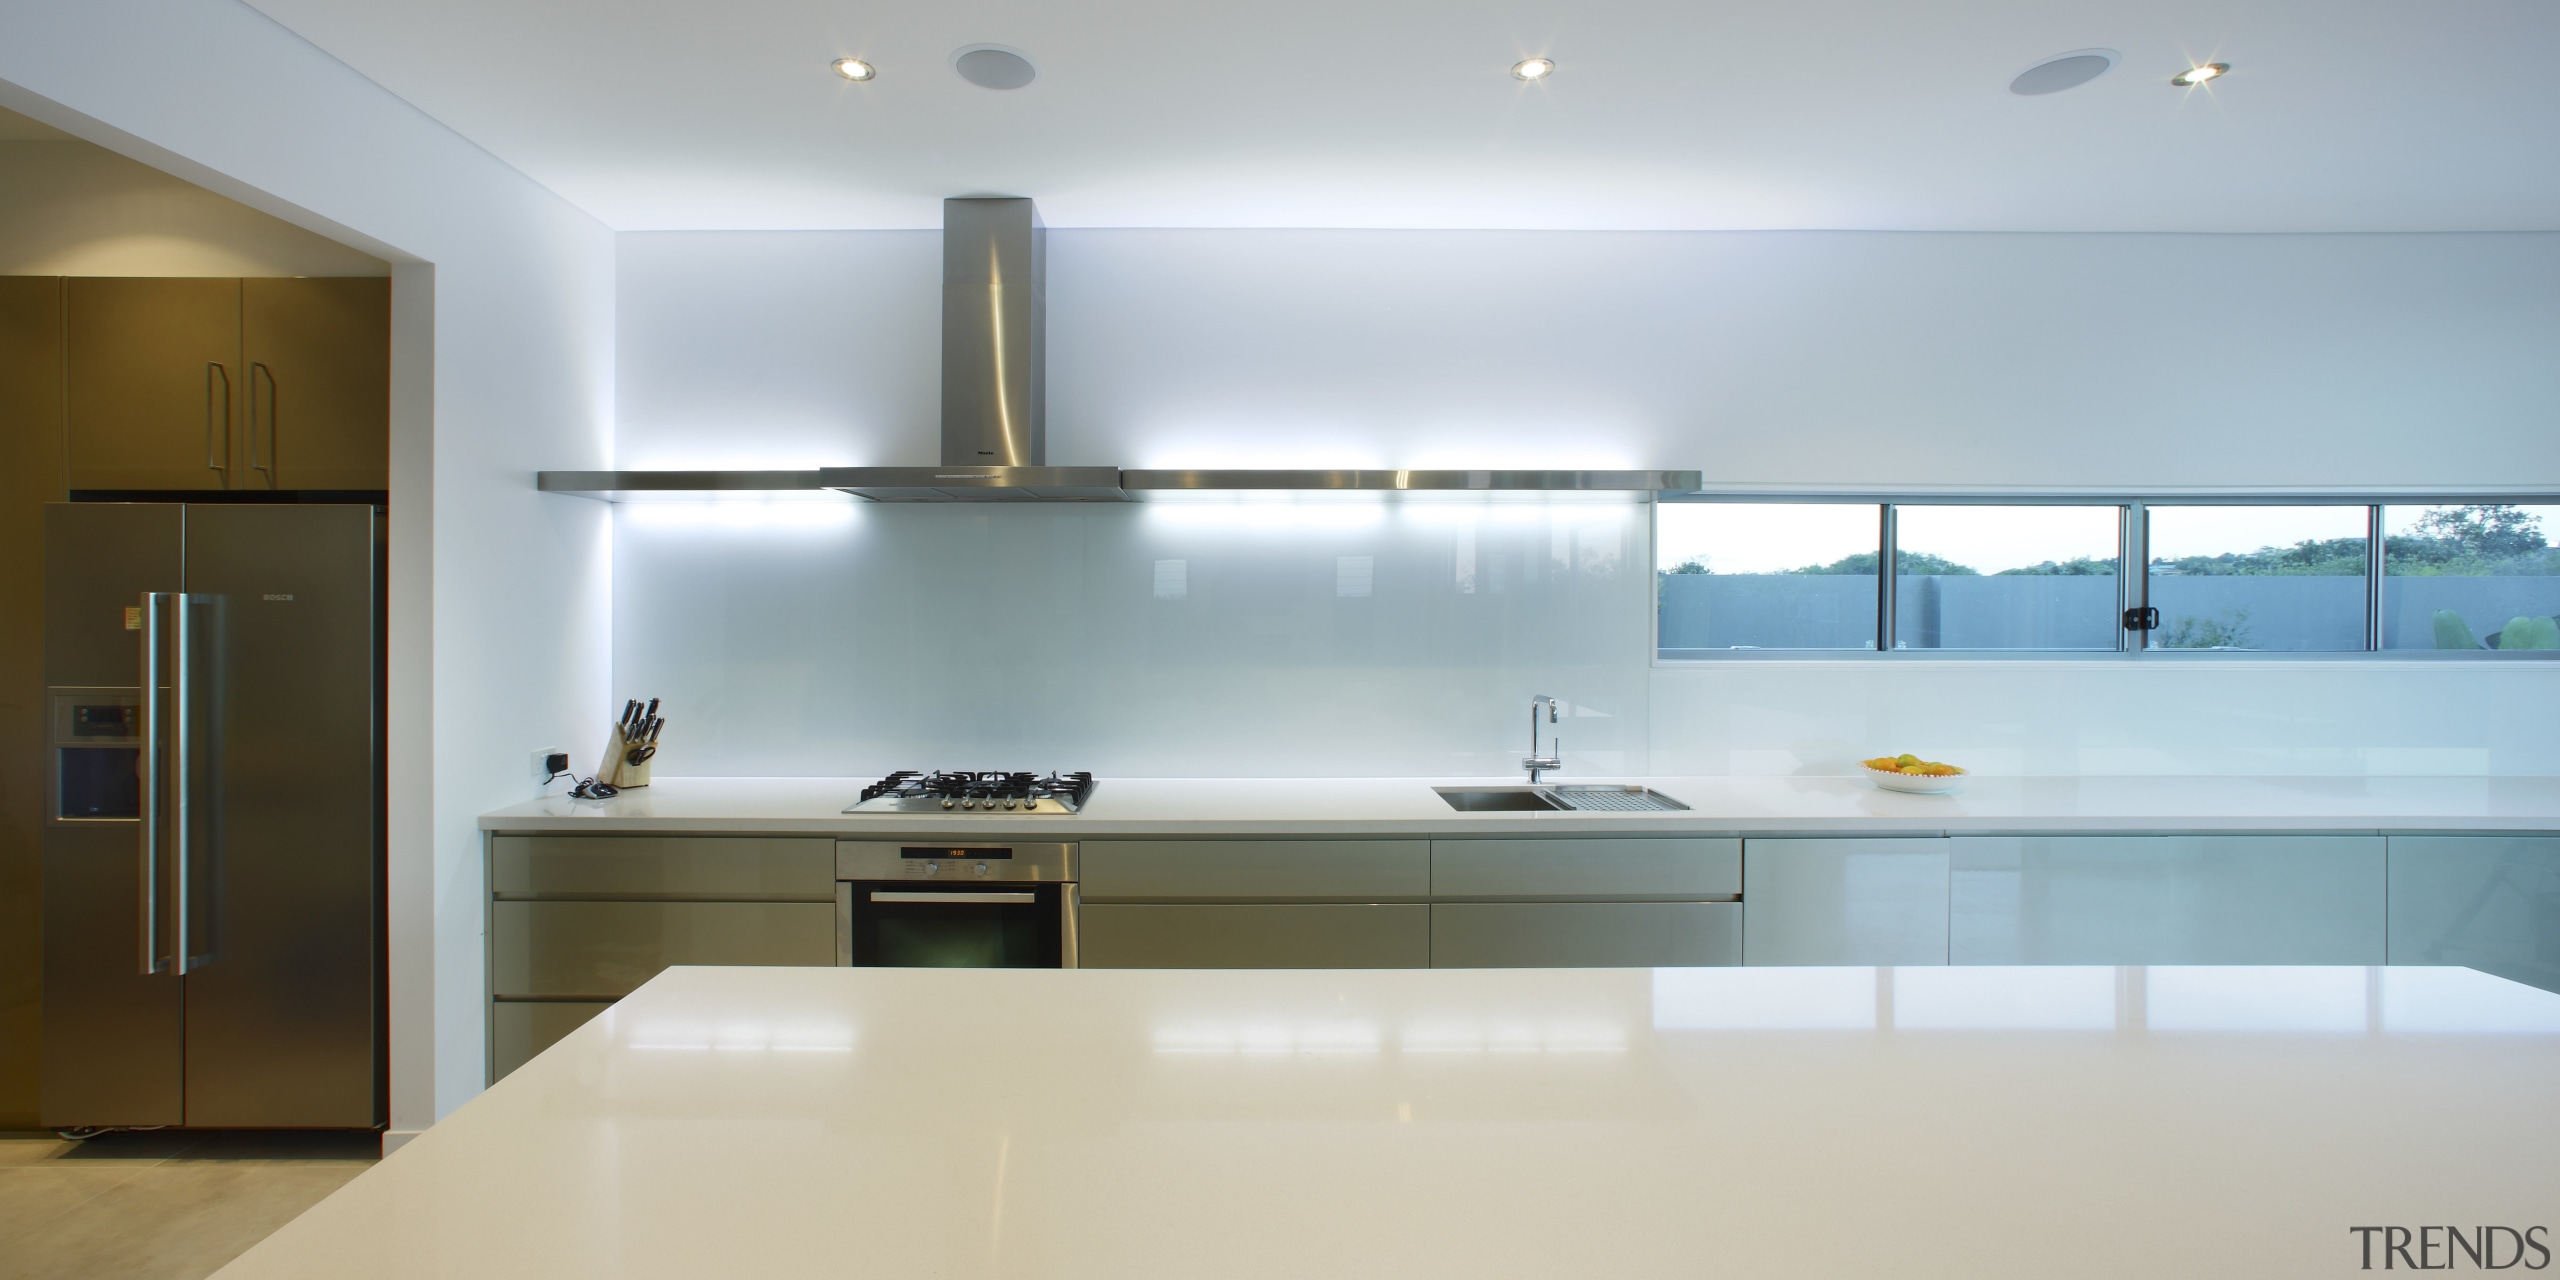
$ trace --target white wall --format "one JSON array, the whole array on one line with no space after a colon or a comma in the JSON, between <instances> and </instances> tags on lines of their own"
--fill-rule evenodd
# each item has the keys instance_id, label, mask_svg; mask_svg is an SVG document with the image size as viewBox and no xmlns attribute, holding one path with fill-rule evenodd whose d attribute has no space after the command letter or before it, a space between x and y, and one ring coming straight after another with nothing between
<instances>
[{"instance_id":1,"label":"white wall","mask_svg":"<svg viewBox=\"0 0 2560 1280\"><path fill-rule=\"evenodd\" d=\"M0 104L395 264L390 697L393 1128L414 1131L473 1095L482 1081L481 894L476 814L529 795L528 754L603 716L608 522L595 504L534 493L535 469L601 466L611 461L613 238L600 224L256 12L231 0L0 0Z\"/></svg>"},{"instance_id":2,"label":"white wall","mask_svg":"<svg viewBox=\"0 0 2560 1280\"><path fill-rule=\"evenodd\" d=\"M2560 234L2396 236L1059 230L1050 232L1050 459L1062 464L1531 464L1695 466L1721 484L2125 486L2464 485L2560 474L2560 361ZM621 450L626 461L699 456L714 425L729 449L772 438L825 461L933 458L938 241L929 233L648 233L623 237ZM735 324L750 340L705 340Z\"/></svg>"},{"instance_id":3,"label":"white wall","mask_svg":"<svg viewBox=\"0 0 2560 1280\"><path fill-rule=\"evenodd\" d=\"M2560 483L2560 235L2323 236L1195 231L1050 232L1050 459L1060 464L1665 466L1702 469L1714 485L1978 487L2454 487ZM1637 638L1606 668L1530 667L1506 680L1398 683L1359 663L1312 669L1262 702L1051 695L1063 710L1029 728L960 704L939 724L902 710L901 682L942 680L957 665L930 638L973 617L1030 627L1038 609L972 605L988 574L908 581L895 606L927 630L904 642L877 589L926 520L856 512L831 536L733 513L716 536L624 513L617 553L616 693L657 693L694 726L662 767L700 773L854 773L1036 744L1034 764L1172 773L1460 772L1514 754L1519 680L1616 715L1566 734L1634 772L1833 772L1876 750L1934 750L1999 770L2031 772L2553 772L2555 764L2521 706L2560 691L2560 670L2480 664L1745 663L1652 669ZM621 237L619 456L633 466L927 462L936 456L937 239L929 233L643 233ZM1146 624L1153 601L1103 593L1065 627L1096 688L1121 688L1149 663L1089 638ZM1263 513L1264 583L1339 552L1340 531ZM1133 591L1149 517L1127 515L1135 540L1077 568ZM1055 542L1029 527L985 556L1049 557ZM713 599L728 623L667 621ZM1633 577L1602 614L1642 605ZM1640 709L1619 696L1628 679L1652 690Z\"/></svg>"}]
</instances>

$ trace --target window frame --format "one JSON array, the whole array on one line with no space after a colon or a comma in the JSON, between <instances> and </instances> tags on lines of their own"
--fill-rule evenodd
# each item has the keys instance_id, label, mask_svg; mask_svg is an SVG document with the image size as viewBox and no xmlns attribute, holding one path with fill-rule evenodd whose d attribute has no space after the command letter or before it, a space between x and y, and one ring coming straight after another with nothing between
<instances>
[{"instance_id":1,"label":"window frame","mask_svg":"<svg viewBox=\"0 0 2560 1280\"><path fill-rule=\"evenodd\" d=\"M1959 662L2314 662L2369 661L2513 664L2560 660L2560 651L2474 652L2382 647L2387 579L2384 507L2448 505L2560 505L2560 494L2540 490L2524 492L2224 491L2185 493L2173 490L2088 492L2063 489L2028 492L1863 491L1845 489L1810 491L1745 490L1655 494L1647 518L1647 561L1653 575L1650 628L1653 667L1739 661L1848 662L1954 661ZM2119 523L2118 613L2114 649L1904 649L1892 647L1897 631L1898 508L1916 506L2116 506ZM1878 508L1879 569L1876 646L1866 649L1782 648L1664 650L1661 641L1660 506L1692 503L1769 504L1841 504ZM2150 509L2156 506L2360 506L2366 509L2365 621L2363 649L2266 651L2156 648L2149 643L2150 631L2124 627L2126 613L2150 606Z\"/></svg>"}]
</instances>

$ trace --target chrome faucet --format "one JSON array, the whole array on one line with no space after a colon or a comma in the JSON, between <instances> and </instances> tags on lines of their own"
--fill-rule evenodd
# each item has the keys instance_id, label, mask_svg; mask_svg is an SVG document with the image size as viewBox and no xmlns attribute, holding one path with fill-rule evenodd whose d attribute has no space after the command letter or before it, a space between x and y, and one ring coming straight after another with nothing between
<instances>
[{"instance_id":1,"label":"chrome faucet","mask_svg":"<svg viewBox=\"0 0 2560 1280\"><path fill-rule=\"evenodd\" d=\"M1550 754L1545 756L1538 755L1538 713L1542 703L1546 709L1548 724L1557 724L1558 706L1556 698L1546 695L1538 695L1532 698L1530 710L1531 742L1529 755L1521 762L1528 773L1528 781L1532 784L1539 783L1542 771L1561 770L1563 762L1560 757L1560 737L1550 738Z\"/></svg>"}]
</instances>

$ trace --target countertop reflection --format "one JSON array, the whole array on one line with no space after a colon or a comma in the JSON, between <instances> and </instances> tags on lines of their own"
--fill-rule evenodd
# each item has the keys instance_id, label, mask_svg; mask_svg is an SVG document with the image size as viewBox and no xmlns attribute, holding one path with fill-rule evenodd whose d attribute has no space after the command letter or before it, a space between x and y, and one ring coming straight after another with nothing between
<instances>
[{"instance_id":1,"label":"countertop reflection","mask_svg":"<svg viewBox=\"0 0 2560 1280\"><path fill-rule=\"evenodd\" d=\"M225 1276L1068 1276L2331 1275L2356 1268L2356 1225L2542 1225L2560 1181L2560 996L2462 969L2156 967L1317 971L669 970L241 1259Z\"/></svg>"}]
</instances>

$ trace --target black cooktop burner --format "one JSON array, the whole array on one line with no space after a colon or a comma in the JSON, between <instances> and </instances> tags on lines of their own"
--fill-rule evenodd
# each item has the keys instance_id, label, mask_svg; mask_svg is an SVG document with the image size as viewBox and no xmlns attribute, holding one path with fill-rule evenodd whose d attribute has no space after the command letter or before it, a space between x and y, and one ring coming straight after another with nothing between
<instances>
[{"instance_id":1,"label":"black cooktop burner","mask_svg":"<svg viewBox=\"0 0 2560 1280\"><path fill-rule=\"evenodd\" d=\"M1043 776L1027 772L925 772L904 769L864 788L855 809L903 811L1078 813L1096 784L1091 772L1053 773Z\"/></svg>"}]
</instances>

